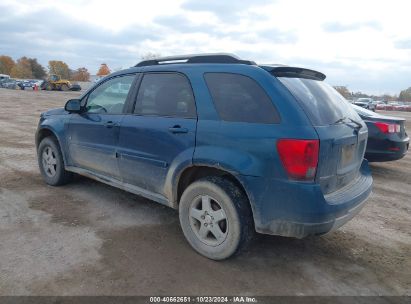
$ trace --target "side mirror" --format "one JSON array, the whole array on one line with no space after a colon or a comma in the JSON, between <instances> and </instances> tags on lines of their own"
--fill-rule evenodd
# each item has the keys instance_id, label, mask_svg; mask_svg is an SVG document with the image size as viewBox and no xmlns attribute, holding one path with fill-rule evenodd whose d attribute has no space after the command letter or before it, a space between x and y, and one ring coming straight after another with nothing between
<instances>
[{"instance_id":1,"label":"side mirror","mask_svg":"<svg viewBox=\"0 0 411 304\"><path fill-rule=\"evenodd\" d=\"M78 99L71 99L67 101L65 105L65 110L71 113L80 113L82 109L81 105L81 101Z\"/></svg>"}]
</instances>

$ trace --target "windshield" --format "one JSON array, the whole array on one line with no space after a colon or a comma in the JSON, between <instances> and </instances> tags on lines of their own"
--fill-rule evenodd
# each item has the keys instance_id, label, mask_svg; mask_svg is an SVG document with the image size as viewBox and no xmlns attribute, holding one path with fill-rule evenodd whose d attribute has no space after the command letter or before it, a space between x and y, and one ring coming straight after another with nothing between
<instances>
[{"instance_id":1,"label":"windshield","mask_svg":"<svg viewBox=\"0 0 411 304\"><path fill-rule=\"evenodd\" d=\"M332 87L326 83L322 81L307 79L297 78L277 77L283 83L299 102L307 114L313 125L319 126L324 125L330 125L343 118L350 118L356 120L360 120L359 116L353 109L350 103Z\"/></svg>"}]
</instances>

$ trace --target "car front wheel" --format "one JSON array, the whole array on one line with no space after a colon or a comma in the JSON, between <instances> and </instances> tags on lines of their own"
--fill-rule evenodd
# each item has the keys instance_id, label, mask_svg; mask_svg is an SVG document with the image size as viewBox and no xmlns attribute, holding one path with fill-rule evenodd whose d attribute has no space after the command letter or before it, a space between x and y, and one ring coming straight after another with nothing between
<instances>
[{"instance_id":1,"label":"car front wheel","mask_svg":"<svg viewBox=\"0 0 411 304\"><path fill-rule=\"evenodd\" d=\"M38 162L41 174L42 174L43 178L47 184L54 186L62 185L68 183L72 177L71 173L65 170L63 157L59 146L55 139L51 137L45 137L40 143L38 149Z\"/></svg>"},{"instance_id":2,"label":"car front wheel","mask_svg":"<svg viewBox=\"0 0 411 304\"><path fill-rule=\"evenodd\" d=\"M251 210L246 195L234 183L227 179L220 177L208 177L197 181L188 186L181 198L179 208L180 223L184 234L187 240L194 249L205 257L216 260L226 259L244 249L251 239L254 233L254 229Z\"/></svg>"}]
</instances>

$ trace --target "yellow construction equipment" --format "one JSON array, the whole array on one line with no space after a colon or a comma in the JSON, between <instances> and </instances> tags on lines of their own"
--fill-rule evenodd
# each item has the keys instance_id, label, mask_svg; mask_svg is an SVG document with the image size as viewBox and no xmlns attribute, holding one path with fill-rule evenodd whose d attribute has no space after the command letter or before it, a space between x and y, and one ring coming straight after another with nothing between
<instances>
[{"instance_id":1,"label":"yellow construction equipment","mask_svg":"<svg viewBox=\"0 0 411 304\"><path fill-rule=\"evenodd\" d=\"M67 80L61 79L61 77L59 75L51 74L49 77L41 86L43 90L51 91L53 90L68 91L72 87L71 83Z\"/></svg>"}]
</instances>

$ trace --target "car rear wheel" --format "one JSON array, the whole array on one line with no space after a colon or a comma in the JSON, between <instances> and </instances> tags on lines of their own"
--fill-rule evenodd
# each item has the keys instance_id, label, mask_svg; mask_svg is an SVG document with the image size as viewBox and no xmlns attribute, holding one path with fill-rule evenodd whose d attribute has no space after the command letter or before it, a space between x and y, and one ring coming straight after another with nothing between
<instances>
[{"instance_id":1,"label":"car rear wheel","mask_svg":"<svg viewBox=\"0 0 411 304\"><path fill-rule=\"evenodd\" d=\"M228 180L221 177L208 177L197 181L188 186L181 198L179 208L180 223L184 234L187 240L194 249L205 257L216 260L220 260L228 258L244 249L251 239L254 233L254 229L251 210L247 199L245 195L235 184Z\"/></svg>"},{"instance_id":2,"label":"car rear wheel","mask_svg":"<svg viewBox=\"0 0 411 304\"><path fill-rule=\"evenodd\" d=\"M58 144L53 137L45 137L40 143L38 149L38 161L40 170L44 180L48 184L54 186L62 185L68 183L72 177L72 173L66 171L64 167L64 163L61 151Z\"/></svg>"}]
</instances>

